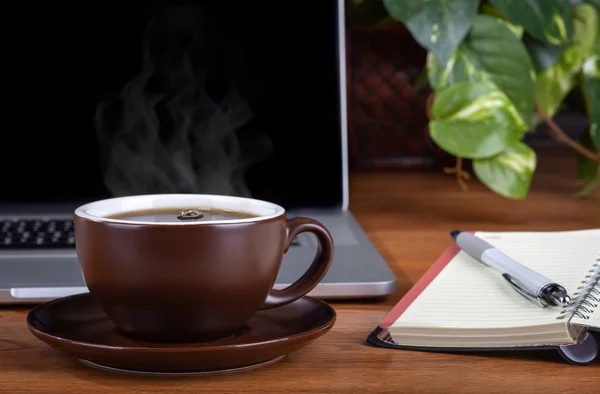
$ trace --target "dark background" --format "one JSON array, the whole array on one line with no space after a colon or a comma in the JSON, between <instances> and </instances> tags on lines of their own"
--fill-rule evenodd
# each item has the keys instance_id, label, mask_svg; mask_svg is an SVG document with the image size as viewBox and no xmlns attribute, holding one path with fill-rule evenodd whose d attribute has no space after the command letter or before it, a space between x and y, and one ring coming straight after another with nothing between
<instances>
[{"instance_id":1,"label":"dark background","mask_svg":"<svg viewBox=\"0 0 600 394\"><path fill-rule=\"evenodd\" d=\"M215 0L187 2L159 1L132 3L88 2L57 5L45 3L13 3L3 6L5 28L11 32L3 37L3 82L4 107L0 142L1 198L4 202L83 201L112 196L103 183L103 163L94 124L94 115L100 100L119 92L127 82L140 73L142 61L142 38L145 27L152 16L169 14L165 7L176 5L201 5L202 20L201 65L208 70L209 93L218 99L232 80L236 81L240 93L250 105L254 114L254 119L238 132L240 140L251 146L256 135L267 133L273 149L268 157L250 166L245 178L254 196L292 207L296 205L328 205L341 203L341 158L338 104L339 104L335 1L319 1L318 12L312 6L265 1L260 2ZM172 34L165 34L165 38L155 40L159 45L167 43Z\"/></svg>"}]
</instances>

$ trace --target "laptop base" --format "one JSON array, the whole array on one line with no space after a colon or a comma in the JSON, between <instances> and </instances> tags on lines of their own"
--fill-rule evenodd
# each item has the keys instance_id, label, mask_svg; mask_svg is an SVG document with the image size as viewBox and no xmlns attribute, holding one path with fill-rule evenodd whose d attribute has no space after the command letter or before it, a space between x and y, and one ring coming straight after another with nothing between
<instances>
[{"instance_id":1,"label":"laptop base","mask_svg":"<svg viewBox=\"0 0 600 394\"><path fill-rule=\"evenodd\" d=\"M348 211L334 210L304 210L291 212L289 216L307 216L319 221L331 232L335 246L334 259L330 269L320 284L308 294L323 299L342 299L377 298L394 292L396 288L396 277L371 243L352 215ZM15 250L13 251L0 251L0 304L35 304L70 295L88 292L74 250ZM299 235L284 257L275 287L279 289L289 286L305 272L312 261L316 252L317 245L313 235L308 232Z\"/></svg>"}]
</instances>

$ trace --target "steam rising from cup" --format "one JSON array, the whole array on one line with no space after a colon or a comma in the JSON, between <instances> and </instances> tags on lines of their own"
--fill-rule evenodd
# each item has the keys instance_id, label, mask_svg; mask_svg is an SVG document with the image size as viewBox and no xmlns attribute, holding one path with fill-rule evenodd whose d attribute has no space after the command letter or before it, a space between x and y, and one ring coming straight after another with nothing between
<instances>
[{"instance_id":1,"label":"steam rising from cup","mask_svg":"<svg viewBox=\"0 0 600 394\"><path fill-rule=\"evenodd\" d=\"M143 37L141 71L117 94L102 101L98 106L96 114L96 125L104 168L105 185L114 196L155 193L196 193L250 196L245 180L245 171L250 164L266 157L271 151L270 141L264 134L251 136L251 146L246 149L242 142L243 127L251 121L254 115L250 107L240 94L233 79L229 82L228 91L218 100L208 94L207 83L211 77L208 65L219 36L218 32L209 31L210 20L199 7L179 6L160 11L148 24ZM222 45L221 51L234 50L230 46Z\"/></svg>"}]
</instances>

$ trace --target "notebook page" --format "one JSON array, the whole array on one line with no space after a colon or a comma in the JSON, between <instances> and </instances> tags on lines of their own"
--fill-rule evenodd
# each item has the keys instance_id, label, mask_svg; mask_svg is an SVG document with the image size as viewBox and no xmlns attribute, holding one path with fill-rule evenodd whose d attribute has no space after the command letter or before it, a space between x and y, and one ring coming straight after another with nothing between
<instances>
[{"instance_id":1,"label":"notebook page","mask_svg":"<svg viewBox=\"0 0 600 394\"><path fill-rule=\"evenodd\" d=\"M554 307L539 308L514 291L498 271L488 267L460 251L395 322L391 327L424 327L476 329L487 328L505 328L543 325L557 323L561 308ZM561 284L572 294L589 272L597 257L600 244L600 229L568 232L477 232L475 234L501 250L506 254L522 264Z\"/></svg>"}]
</instances>

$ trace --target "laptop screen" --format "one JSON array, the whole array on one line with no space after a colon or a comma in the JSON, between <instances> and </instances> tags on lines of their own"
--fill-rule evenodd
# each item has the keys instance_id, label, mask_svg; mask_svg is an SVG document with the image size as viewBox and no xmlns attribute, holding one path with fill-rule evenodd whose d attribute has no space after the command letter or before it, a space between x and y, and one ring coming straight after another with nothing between
<instances>
[{"instance_id":1,"label":"laptop screen","mask_svg":"<svg viewBox=\"0 0 600 394\"><path fill-rule=\"evenodd\" d=\"M205 193L250 196L279 203L287 207L341 205L342 175L339 78L337 44L337 1L300 4L264 1L196 1L103 2L63 3L14 3L3 10L14 26L10 37L5 38L3 94L5 98L0 163L2 174L0 200L12 203L41 202L81 202L121 195L157 193Z\"/></svg>"}]
</instances>

